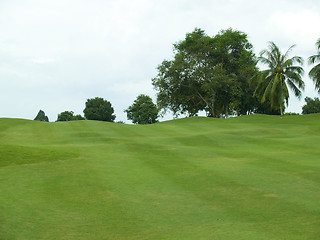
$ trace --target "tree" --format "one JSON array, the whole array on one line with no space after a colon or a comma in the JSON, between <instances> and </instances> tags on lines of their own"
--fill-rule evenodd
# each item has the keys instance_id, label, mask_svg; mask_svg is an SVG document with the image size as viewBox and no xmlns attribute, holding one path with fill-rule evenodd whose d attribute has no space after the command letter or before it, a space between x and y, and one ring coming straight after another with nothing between
<instances>
[{"instance_id":1,"label":"tree","mask_svg":"<svg viewBox=\"0 0 320 240\"><path fill-rule=\"evenodd\" d=\"M215 117L227 116L230 114L245 114L255 108L251 105L253 92L249 85L249 78L257 72L255 56L252 51L252 46L247 39L247 35L241 32L230 29L219 32L216 36L212 37L207 36L203 30L197 28L191 33L187 33L185 40L179 42L174 45L174 51L175 55L173 60L165 60L158 67L158 73L156 77L152 79L152 84L158 92L157 97L157 106L164 112L169 109L176 115L187 113L189 116L193 116L202 110L206 111L208 116Z\"/></svg>"},{"instance_id":2,"label":"tree","mask_svg":"<svg viewBox=\"0 0 320 240\"><path fill-rule=\"evenodd\" d=\"M310 71L309 73L309 77L314 81L315 85L315 89L317 89L320 95L320 38L319 38L316 43L317 50L317 54L310 57L309 57L308 61L310 65L312 64L319 63L313 67Z\"/></svg>"},{"instance_id":3,"label":"tree","mask_svg":"<svg viewBox=\"0 0 320 240\"><path fill-rule=\"evenodd\" d=\"M73 120L73 116L74 118L73 113L74 115L73 111L66 111L62 112L59 114L58 115L57 121L69 121Z\"/></svg>"},{"instance_id":4,"label":"tree","mask_svg":"<svg viewBox=\"0 0 320 240\"><path fill-rule=\"evenodd\" d=\"M114 114L113 116L114 110L110 102L99 97L96 97L91 99L87 99L87 101L85 104L86 106L83 112L86 119L91 120L95 120L113 122L116 116Z\"/></svg>"},{"instance_id":5,"label":"tree","mask_svg":"<svg viewBox=\"0 0 320 240\"><path fill-rule=\"evenodd\" d=\"M257 63L255 54L253 52L253 45L247 40L247 36L244 32L236 31L230 29L220 31L217 35L213 37L215 50L213 56L216 65L218 65L225 70L226 75L233 79L231 83L229 79L229 98L229 105L225 100L225 113L228 109L231 114L243 115L255 112L259 106L259 102L253 97L254 89L251 85L251 79L258 71L256 65ZM216 92L220 93L219 88ZM220 83L224 86L226 84Z\"/></svg>"},{"instance_id":6,"label":"tree","mask_svg":"<svg viewBox=\"0 0 320 240\"><path fill-rule=\"evenodd\" d=\"M291 46L285 54L282 54L278 46L274 42L269 42L268 49L263 50L260 54L260 56L258 59L261 63L266 64L268 68L260 72L259 77L258 84L255 93L255 95L260 97L262 103L269 101L273 109L280 112L281 116L284 112L285 108L285 104L288 105L289 93L288 86L299 99L302 93L301 90L304 90L304 83L302 77L304 71L301 65L303 65L303 60L300 56L295 56L289 59L289 55L295 45Z\"/></svg>"},{"instance_id":7,"label":"tree","mask_svg":"<svg viewBox=\"0 0 320 240\"><path fill-rule=\"evenodd\" d=\"M124 111L125 113L126 111L128 120L132 120L133 123L138 124L151 124L157 122L158 114L158 109L157 107L149 96L141 94L136 99L132 105L128 107L129 108Z\"/></svg>"},{"instance_id":8,"label":"tree","mask_svg":"<svg viewBox=\"0 0 320 240\"><path fill-rule=\"evenodd\" d=\"M313 99L309 97L306 97L305 100L306 104L302 107L302 112L303 114L320 113L320 102L319 98L315 98Z\"/></svg>"},{"instance_id":9,"label":"tree","mask_svg":"<svg viewBox=\"0 0 320 240\"><path fill-rule=\"evenodd\" d=\"M49 120L47 116L45 115L44 111L40 110L39 111L37 115L34 120L40 121L49 122Z\"/></svg>"},{"instance_id":10,"label":"tree","mask_svg":"<svg viewBox=\"0 0 320 240\"><path fill-rule=\"evenodd\" d=\"M81 114L76 115L75 116L73 111L65 111L58 114L57 122L60 121L66 121L81 120L85 120L85 118L80 115Z\"/></svg>"},{"instance_id":11,"label":"tree","mask_svg":"<svg viewBox=\"0 0 320 240\"><path fill-rule=\"evenodd\" d=\"M72 120L85 120L85 118L79 114L75 115L74 115Z\"/></svg>"}]
</instances>

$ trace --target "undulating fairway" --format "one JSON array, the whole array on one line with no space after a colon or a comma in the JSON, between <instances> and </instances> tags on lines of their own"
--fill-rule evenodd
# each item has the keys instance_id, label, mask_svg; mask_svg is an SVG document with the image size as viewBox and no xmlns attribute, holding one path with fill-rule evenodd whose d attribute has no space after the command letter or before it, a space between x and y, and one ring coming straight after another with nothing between
<instances>
[{"instance_id":1,"label":"undulating fairway","mask_svg":"<svg viewBox=\"0 0 320 240\"><path fill-rule=\"evenodd\" d=\"M320 115L292 116L270 116L254 115L229 119L189 118L148 125L129 125L91 121L80 121L49 123L16 119L0 119L0 240L45 240L162 239L273 240L320 240Z\"/></svg>"}]
</instances>

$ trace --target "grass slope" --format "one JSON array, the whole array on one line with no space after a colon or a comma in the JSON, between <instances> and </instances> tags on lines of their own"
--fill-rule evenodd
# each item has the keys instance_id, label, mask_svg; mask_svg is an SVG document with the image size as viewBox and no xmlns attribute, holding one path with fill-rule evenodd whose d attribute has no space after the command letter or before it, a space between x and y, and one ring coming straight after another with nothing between
<instances>
[{"instance_id":1,"label":"grass slope","mask_svg":"<svg viewBox=\"0 0 320 240\"><path fill-rule=\"evenodd\" d=\"M256 115L230 119L188 118L150 125L128 125L91 121L83 121L48 123L15 119L0 119L0 240L63 239L69 240L134 239L156 239L283 240L320 240L320 147L320 115L294 116L266 116Z\"/></svg>"}]
</instances>

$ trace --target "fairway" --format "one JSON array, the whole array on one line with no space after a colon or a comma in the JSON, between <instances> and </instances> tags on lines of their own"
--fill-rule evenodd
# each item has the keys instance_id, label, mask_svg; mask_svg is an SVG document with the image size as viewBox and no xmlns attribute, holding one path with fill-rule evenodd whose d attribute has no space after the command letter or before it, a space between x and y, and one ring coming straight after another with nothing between
<instances>
[{"instance_id":1,"label":"fairway","mask_svg":"<svg viewBox=\"0 0 320 240\"><path fill-rule=\"evenodd\" d=\"M45 122L17 119L0 119L0 240L43 240L164 239L269 240L320 240L320 114L300 116L273 116L255 115L226 119L216 119L200 117L187 118L148 125L130 125L95 121Z\"/></svg>"}]
</instances>

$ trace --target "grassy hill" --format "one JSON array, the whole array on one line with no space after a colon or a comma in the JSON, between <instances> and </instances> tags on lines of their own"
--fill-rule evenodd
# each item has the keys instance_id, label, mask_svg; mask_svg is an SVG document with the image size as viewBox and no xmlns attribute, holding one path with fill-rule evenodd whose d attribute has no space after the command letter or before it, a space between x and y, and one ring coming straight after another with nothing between
<instances>
[{"instance_id":1,"label":"grassy hill","mask_svg":"<svg viewBox=\"0 0 320 240\"><path fill-rule=\"evenodd\" d=\"M0 119L0 240L21 240L58 239L64 240L139 239L186 239L251 240L320 240L320 115L292 116L283 117L255 115L229 119L189 118L148 125L129 125L91 121L83 121L48 123L17 119Z\"/></svg>"}]
</instances>

